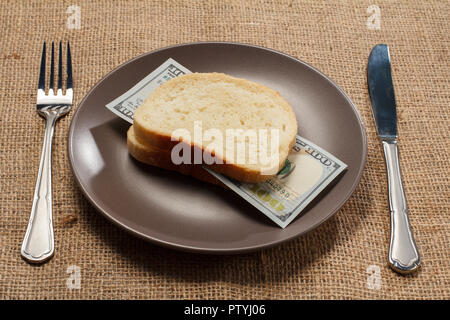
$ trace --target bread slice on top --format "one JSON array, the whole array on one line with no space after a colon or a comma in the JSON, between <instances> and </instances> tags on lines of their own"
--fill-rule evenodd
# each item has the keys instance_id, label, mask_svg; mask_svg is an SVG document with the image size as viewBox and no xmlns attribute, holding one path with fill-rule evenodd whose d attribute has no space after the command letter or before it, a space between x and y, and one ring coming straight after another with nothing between
<instances>
[{"instance_id":1,"label":"bread slice on top","mask_svg":"<svg viewBox=\"0 0 450 320\"><path fill-rule=\"evenodd\" d=\"M199 150L216 158L216 163L206 163L211 169L237 180L249 182L258 182L266 180L277 173L282 167L295 141L297 130L297 123L294 112L288 102L282 98L278 92L260 84L218 73L194 73L177 77L158 87L135 112L133 130L134 134L144 146L170 151L180 142L174 137L181 135L181 140L194 152ZM271 155L276 155L271 163L266 162ZM207 134L213 132L214 138ZM271 137L278 138L276 142Z\"/></svg>"}]
</instances>

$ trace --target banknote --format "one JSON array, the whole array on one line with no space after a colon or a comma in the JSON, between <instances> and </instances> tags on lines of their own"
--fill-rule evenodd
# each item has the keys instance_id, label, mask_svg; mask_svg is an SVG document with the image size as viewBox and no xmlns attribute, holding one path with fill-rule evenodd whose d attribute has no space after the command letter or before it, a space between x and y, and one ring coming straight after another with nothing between
<instances>
[{"instance_id":1,"label":"banknote","mask_svg":"<svg viewBox=\"0 0 450 320\"><path fill-rule=\"evenodd\" d=\"M276 176L260 183L246 183L234 180L204 167L207 171L263 213L283 229L315 198L334 180L347 168L347 165L337 158L308 140L302 137L297 135L295 144L283 167Z\"/></svg>"},{"instance_id":2,"label":"banknote","mask_svg":"<svg viewBox=\"0 0 450 320\"><path fill-rule=\"evenodd\" d=\"M295 144L283 167L276 176L264 182L258 183L246 183L234 180L204 167L207 171L259 210L283 229L298 216L307 205L314 199L347 168L346 164L325 150L306 139L297 135ZM191 73L192 72L173 59L169 59L126 92L106 105L108 109L129 123L133 123L133 116L135 111L156 88L167 81L180 75Z\"/></svg>"},{"instance_id":3,"label":"banknote","mask_svg":"<svg viewBox=\"0 0 450 320\"><path fill-rule=\"evenodd\" d=\"M110 102L106 106L107 108L118 116L127 121L133 124L133 116L135 111L154 90L159 86L171 79L184 74L193 73L174 60L170 58L169 59L130 89L119 97Z\"/></svg>"}]
</instances>

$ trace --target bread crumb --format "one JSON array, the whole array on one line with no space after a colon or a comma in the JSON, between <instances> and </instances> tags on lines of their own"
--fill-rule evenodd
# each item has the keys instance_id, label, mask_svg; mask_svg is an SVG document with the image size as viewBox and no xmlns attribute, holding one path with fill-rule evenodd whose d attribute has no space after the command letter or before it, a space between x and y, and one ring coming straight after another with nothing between
<instances>
[{"instance_id":1,"label":"bread crumb","mask_svg":"<svg viewBox=\"0 0 450 320\"><path fill-rule=\"evenodd\" d=\"M76 215L72 214L68 214L64 216L63 215L62 222L64 224L72 224L78 220L78 217Z\"/></svg>"}]
</instances>

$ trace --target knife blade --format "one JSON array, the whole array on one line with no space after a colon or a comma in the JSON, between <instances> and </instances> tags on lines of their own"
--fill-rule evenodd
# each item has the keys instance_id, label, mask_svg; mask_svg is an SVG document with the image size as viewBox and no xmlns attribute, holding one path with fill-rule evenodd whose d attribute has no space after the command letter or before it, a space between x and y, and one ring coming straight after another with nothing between
<instances>
[{"instance_id":1,"label":"knife blade","mask_svg":"<svg viewBox=\"0 0 450 320\"><path fill-rule=\"evenodd\" d=\"M388 260L389 264L394 271L404 274L410 273L417 270L420 265L420 257L410 224L406 202L406 198L401 177L397 138L397 123L395 98L391 72L391 65L388 45L383 44L378 44L371 51L367 67L367 81L371 104L378 135L382 142L386 163L388 182L390 216L391 218L391 233Z\"/></svg>"},{"instance_id":2,"label":"knife blade","mask_svg":"<svg viewBox=\"0 0 450 320\"><path fill-rule=\"evenodd\" d=\"M397 127L396 104L391 72L389 49L387 45L383 44L378 44L371 51L367 68L367 79L372 109L378 134L381 139L397 139Z\"/></svg>"}]
</instances>

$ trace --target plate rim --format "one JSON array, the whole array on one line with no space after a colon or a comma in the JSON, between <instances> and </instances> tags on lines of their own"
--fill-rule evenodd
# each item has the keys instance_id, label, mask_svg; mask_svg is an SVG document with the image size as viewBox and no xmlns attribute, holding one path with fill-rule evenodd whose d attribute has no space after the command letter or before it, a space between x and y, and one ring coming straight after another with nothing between
<instances>
[{"instance_id":1,"label":"plate rim","mask_svg":"<svg viewBox=\"0 0 450 320\"><path fill-rule=\"evenodd\" d=\"M190 42L166 46L161 48L146 52L124 62L107 73L90 88L78 105L72 116L67 137L67 152L69 160L69 164L75 180L77 184L84 196L97 211L118 227L133 235L156 244L173 249L197 253L214 254L239 254L257 251L269 248L292 240L300 237L317 228L336 214L354 193L361 180L367 161L367 156L368 150L366 129L360 113L353 102L341 87L331 78L313 66L297 58L283 52L273 49L257 45L246 43L223 41L201 41L197 42ZM100 84L113 73L136 60L148 55L174 48L195 45L230 45L246 47L268 51L288 58L307 67L318 74L330 83L345 99L350 106L355 115L361 131L362 141L362 160L357 172L356 178L343 199L324 217L318 222L301 232L287 237L258 245L235 248L212 248L195 246L176 243L163 240L141 232L130 227L112 216L88 193L79 176L75 168L73 148L73 139L76 121L85 102Z\"/></svg>"}]
</instances>

